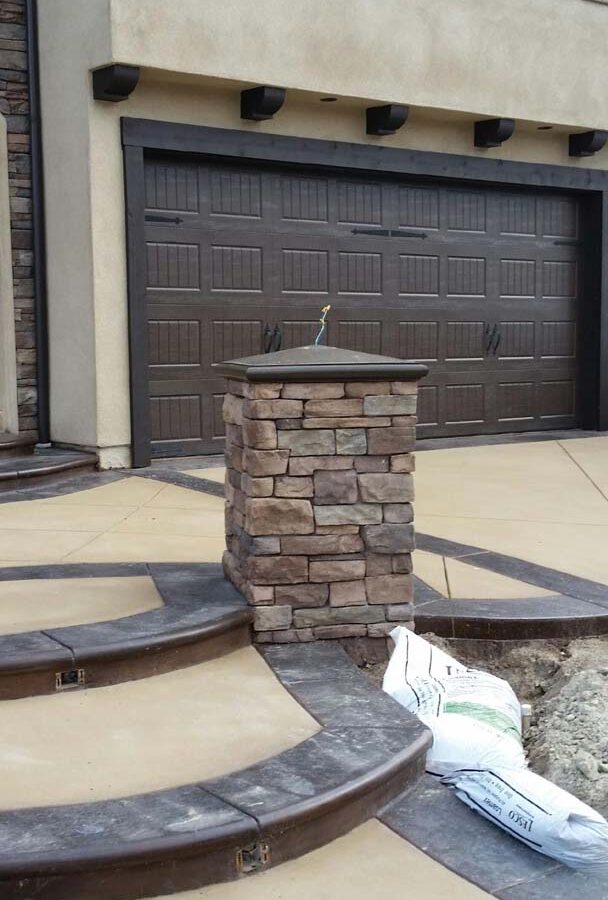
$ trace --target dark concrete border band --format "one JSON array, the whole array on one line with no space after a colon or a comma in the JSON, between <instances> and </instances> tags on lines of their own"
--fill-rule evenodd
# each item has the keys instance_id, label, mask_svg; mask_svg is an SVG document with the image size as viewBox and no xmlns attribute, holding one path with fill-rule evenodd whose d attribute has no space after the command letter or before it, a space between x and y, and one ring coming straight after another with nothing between
<instances>
[{"instance_id":1,"label":"dark concrete border band","mask_svg":"<svg viewBox=\"0 0 608 900\"><path fill-rule=\"evenodd\" d=\"M40 591L40 579L61 578L150 575L164 602L164 606L147 612L108 621L10 635L0 636L0 700L55 692L57 673L84 670L84 686L94 687L142 678L194 664L249 644L252 613L243 598L225 578L220 564L80 564L72 566L42 566L0 569L0 580L31 580L32 589Z\"/></svg>"},{"instance_id":2,"label":"dark concrete border band","mask_svg":"<svg viewBox=\"0 0 608 900\"><path fill-rule=\"evenodd\" d=\"M345 833L377 813L417 780L423 771L431 734L419 721L378 689L358 670L338 645L325 643L268 648L264 656L284 686L319 722L323 730L294 748L237 773L208 781L155 793L94 803L0 812L0 893L4 900L22 900L26 896L36 896L37 900L64 900L67 896L89 900L128 900L194 888L239 877L237 851L254 843L268 845L271 866L308 852Z\"/></svg>"},{"instance_id":3,"label":"dark concrete border band","mask_svg":"<svg viewBox=\"0 0 608 900\"><path fill-rule=\"evenodd\" d=\"M421 589L417 595L415 617L417 631L432 631L441 636L446 637L492 640L523 640L565 638L571 639L608 633L608 586L503 554L425 534L417 533L417 549L456 559L463 563L481 568L554 592L548 597L510 600L465 600L445 599L418 580Z\"/></svg>"}]
</instances>

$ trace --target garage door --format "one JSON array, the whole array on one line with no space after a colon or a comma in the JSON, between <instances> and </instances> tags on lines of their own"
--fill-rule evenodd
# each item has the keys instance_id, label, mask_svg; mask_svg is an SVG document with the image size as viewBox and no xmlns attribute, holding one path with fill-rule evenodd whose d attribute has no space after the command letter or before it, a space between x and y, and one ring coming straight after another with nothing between
<instances>
[{"instance_id":1,"label":"garage door","mask_svg":"<svg viewBox=\"0 0 608 900\"><path fill-rule=\"evenodd\" d=\"M576 425L577 300L582 282L578 201L569 195L466 187L245 166L152 157L146 161L146 239L150 409L153 456L186 455L221 451L223 380L213 375L212 362L309 343L315 338L320 307L331 302L328 343L340 347L427 362L431 370L420 391L420 437L564 428Z\"/></svg>"}]
</instances>

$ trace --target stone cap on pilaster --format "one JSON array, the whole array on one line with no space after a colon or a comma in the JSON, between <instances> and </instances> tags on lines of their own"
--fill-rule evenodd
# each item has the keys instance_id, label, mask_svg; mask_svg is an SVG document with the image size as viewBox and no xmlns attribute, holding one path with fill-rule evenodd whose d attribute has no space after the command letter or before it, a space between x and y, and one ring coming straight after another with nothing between
<instances>
[{"instance_id":1,"label":"stone cap on pilaster","mask_svg":"<svg viewBox=\"0 0 608 900\"><path fill-rule=\"evenodd\" d=\"M416 381L428 374L428 366L396 358L319 345L312 345L213 364L213 368L220 374L236 380L255 382L313 382L336 381Z\"/></svg>"}]
</instances>

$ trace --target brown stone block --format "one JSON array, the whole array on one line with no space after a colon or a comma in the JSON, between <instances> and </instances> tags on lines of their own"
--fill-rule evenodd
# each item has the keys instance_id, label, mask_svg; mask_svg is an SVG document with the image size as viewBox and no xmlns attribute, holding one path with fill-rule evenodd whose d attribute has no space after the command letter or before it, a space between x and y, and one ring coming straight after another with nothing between
<instances>
[{"instance_id":1,"label":"brown stone block","mask_svg":"<svg viewBox=\"0 0 608 900\"><path fill-rule=\"evenodd\" d=\"M294 610L293 621L295 627L312 627L326 625L353 624L368 624L377 623L385 620L384 612L382 608L366 606L340 607L326 607L320 608Z\"/></svg>"},{"instance_id":2,"label":"brown stone block","mask_svg":"<svg viewBox=\"0 0 608 900\"><path fill-rule=\"evenodd\" d=\"M243 448L240 447L234 444L227 444L225 451L225 460L227 467L231 468L238 471L243 471Z\"/></svg>"},{"instance_id":3,"label":"brown stone block","mask_svg":"<svg viewBox=\"0 0 608 900\"><path fill-rule=\"evenodd\" d=\"M340 625L320 626L313 629L315 639L320 640L326 639L333 640L365 637L367 634L367 625L350 625Z\"/></svg>"},{"instance_id":4,"label":"brown stone block","mask_svg":"<svg viewBox=\"0 0 608 900\"><path fill-rule=\"evenodd\" d=\"M391 471L401 473L412 473L415 469L415 456L411 453L405 453L392 456L390 462Z\"/></svg>"},{"instance_id":5,"label":"brown stone block","mask_svg":"<svg viewBox=\"0 0 608 900\"><path fill-rule=\"evenodd\" d=\"M395 416L391 417L391 421L392 425L397 426L404 426L415 427L417 423L417 415L404 415L402 416Z\"/></svg>"},{"instance_id":6,"label":"brown stone block","mask_svg":"<svg viewBox=\"0 0 608 900\"><path fill-rule=\"evenodd\" d=\"M363 456L355 459L354 463L355 469L358 473L373 473L388 472L389 466L389 456Z\"/></svg>"},{"instance_id":7,"label":"brown stone block","mask_svg":"<svg viewBox=\"0 0 608 900\"><path fill-rule=\"evenodd\" d=\"M225 431L226 443L234 445L243 448L243 436L242 427L237 425L226 424Z\"/></svg>"},{"instance_id":8,"label":"brown stone block","mask_svg":"<svg viewBox=\"0 0 608 900\"><path fill-rule=\"evenodd\" d=\"M309 430L328 428L334 429L339 428L373 428L386 427L391 425L391 418L387 417L351 417L353 418L346 417L342 418L334 417L325 417L321 418L307 418L302 421L303 428Z\"/></svg>"},{"instance_id":9,"label":"brown stone block","mask_svg":"<svg viewBox=\"0 0 608 900\"><path fill-rule=\"evenodd\" d=\"M294 430L302 428L302 418L282 418L275 420L278 430Z\"/></svg>"},{"instance_id":10,"label":"brown stone block","mask_svg":"<svg viewBox=\"0 0 608 900\"><path fill-rule=\"evenodd\" d=\"M336 449L336 442L334 430L290 430L278 432L278 444L280 448L289 450L293 456L305 456L328 455L334 454ZM284 402L300 402L298 401L280 401Z\"/></svg>"},{"instance_id":11,"label":"brown stone block","mask_svg":"<svg viewBox=\"0 0 608 900\"><path fill-rule=\"evenodd\" d=\"M414 615L414 606L410 603L405 604L389 605L386 610L386 616L389 622L401 622L410 621Z\"/></svg>"},{"instance_id":12,"label":"brown stone block","mask_svg":"<svg viewBox=\"0 0 608 900\"><path fill-rule=\"evenodd\" d=\"M303 413L303 405L302 401L295 400L271 399L265 400L260 399L256 400L244 400L243 413L246 418L269 420L283 418L301 417Z\"/></svg>"},{"instance_id":13,"label":"brown stone block","mask_svg":"<svg viewBox=\"0 0 608 900\"><path fill-rule=\"evenodd\" d=\"M408 574L413 572L413 566L411 553L407 553L403 554L397 554L392 557L392 569L393 573L404 573Z\"/></svg>"},{"instance_id":14,"label":"brown stone block","mask_svg":"<svg viewBox=\"0 0 608 900\"><path fill-rule=\"evenodd\" d=\"M337 454L354 456L365 455L368 451L368 446L366 433L365 429L338 429L336 432L336 450Z\"/></svg>"},{"instance_id":15,"label":"brown stone block","mask_svg":"<svg viewBox=\"0 0 608 900\"><path fill-rule=\"evenodd\" d=\"M242 434L244 444L255 449L277 449L277 428L275 422L266 420L253 420L247 419L243 421Z\"/></svg>"},{"instance_id":16,"label":"brown stone block","mask_svg":"<svg viewBox=\"0 0 608 900\"><path fill-rule=\"evenodd\" d=\"M311 561L309 565L309 580L313 583L320 582L351 581L360 579L365 576L365 562L362 558L353 560L321 560Z\"/></svg>"},{"instance_id":17,"label":"brown stone block","mask_svg":"<svg viewBox=\"0 0 608 900\"><path fill-rule=\"evenodd\" d=\"M238 397L244 397L244 382L238 381L234 379L227 379L226 384L226 390L228 394L232 394Z\"/></svg>"},{"instance_id":18,"label":"brown stone block","mask_svg":"<svg viewBox=\"0 0 608 900\"><path fill-rule=\"evenodd\" d=\"M308 536L286 536L281 539L281 550L288 555L307 555L340 554L358 553L364 549L363 541L358 534L321 535L316 534Z\"/></svg>"},{"instance_id":19,"label":"brown stone block","mask_svg":"<svg viewBox=\"0 0 608 900\"><path fill-rule=\"evenodd\" d=\"M416 400L417 398L415 394L410 394L406 395L370 396L365 397L363 403L364 415L369 416L397 416L412 415L416 413Z\"/></svg>"},{"instance_id":20,"label":"brown stone block","mask_svg":"<svg viewBox=\"0 0 608 900\"><path fill-rule=\"evenodd\" d=\"M308 580L308 561L306 557L289 557L281 555L276 557L252 557L247 560L247 578L252 584L259 585L299 584Z\"/></svg>"},{"instance_id":21,"label":"brown stone block","mask_svg":"<svg viewBox=\"0 0 608 900\"><path fill-rule=\"evenodd\" d=\"M313 508L308 500L281 499L271 498L249 498L246 502L245 528L250 535L312 534L314 530Z\"/></svg>"},{"instance_id":22,"label":"brown stone block","mask_svg":"<svg viewBox=\"0 0 608 900\"><path fill-rule=\"evenodd\" d=\"M314 476L314 502L319 505L344 504L356 503L358 496L357 475L352 469L344 471L315 471Z\"/></svg>"},{"instance_id":23,"label":"brown stone block","mask_svg":"<svg viewBox=\"0 0 608 900\"><path fill-rule=\"evenodd\" d=\"M347 397L365 397L368 395L384 395L390 393L390 382L350 382L345 384L345 393Z\"/></svg>"},{"instance_id":24,"label":"brown stone block","mask_svg":"<svg viewBox=\"0 0 608 900\"><path fill-rule=\"evenodd\" d=\"M393 454L398 454L407 452L413 450L415 445L415 428L411 427L399 427L391 426L389 427L370 430L368 433L368 451L370 455Z\"/></svg>"},{"instance_id":25,"label":"brown stone block","mask_svg":"<svg viewBox=\"0 0 608 900\"><path fill-rule=\"evenodd\" d=\"M242 425L243 419L243 399L230 393L226 393L224 397L223 406L223 418L224 422L235 425Z\"/></svg>"},{"instance_id":26,"label":"brown stone block","mask_svg":"<svg viewBox=\"0 0 608 900\"><path fill-rule=\"evenodd\" d=\"M321 526L317 524L315 531L316 535L359 535L360 530L358 525L349 525L351 524Z\"/></svg>"},{"instance_id":27,"label":"brown stone block","mask_svg":"<svg viewBox=\"0 0 608 900\"><path fill-rule=\"evenodd\" d=\"M243 388L243 396L248 399L255 400L276 399L280 397L283 385L278 383L253 383L245 382Z\"/></svg>"},{"instance_id":28,"label":"brown stone block","mask_svg":"<svg viewBox=\"0 0 608 900\"><path fill-rule=\"evenodd\" d=\"M389 503L394 500L403 503L413 500L413 480L411 475L390 473L370 473L358 475L360 496L363 501Z\"/></svg>"},{"instance_id":29,"label":"brown stone block","mask_svg":"<svg viewBox=\"0 0 608 900\"><path fill-rule=\"evenodd\" d=\"M413 600L413 581L411 575L400 575L392 574L370 577L366 577L365 582L367 596L369 604L399 604L408 603Z\"/></svg>"},{"instance_id":30,"label":"brown stone block","mask_svg":"<svg viewBox=\"0 0 608 900\"><path fill-rule=\"evenodd\" d=\"M246 549L248 554L256 556L269 555L277 555L281 553L281 539L277 536L251 537L244 532L243 538L246 542Z\"/></svg>"},{"instance_id":31,"label":"brown stone block","mask_svg":"<svg viewBox=\"0 0 608 900\"><path fill-rule=\"evenodd\" d=\"M272 496L274 489L274 479L271 477L253 478L244 472L241 476L241 488L248 497L268 497Z\"/></svg>"},{"instance_id":32,"label":"brown stone block","mask_svg":"<svg viewBox=\"0 0 608 900\"><path fill-rule=\"evenodd\" d=\"M390 623L384 623L370 624L367 628L367 633L370 638L385 638L389 636L391 631L396 627L394 622Z\"/></svg>"},{"instance_id":33,"label":"brown stone block","mask_svg":"<svg viewBox=\"0 0 608 900\"><path fill-rule=\"evenodd\" d=\"M342 505L322 506L315 506L314 515L317 526L330 525L363 525L372 526L380 523L382 518L382 506L373 504L358 503Z\"/></svg>"},{"instance_id":34,"label":"brown stone block","mask_svg":"<svg viewBox=\"0 0 608 900\"><path fill-rule=\"evenodd\" d=\"M286 606L276 606L260 606L253 608L254 620L253 627L255 631L271 631L285 629L289 628L292 623L292 611L290 607Z\"/></svg>"},{"instance_id":35,"label":"brown stone block","mask_svg":"<svg viewBox=\"0 0 608 900\"><path fill-rule=\"evenodd\" d=\"M380 554L368 553L365 558L366 560L366 576L374 576L388 574L392 574L392 560L391 556L384 554Z\"/></svg>"},{"instance_id":36,"label":"brown stone block","mask_svg":"<svg viewBox=\"0 0 608 900\"><path fill-rule=\"evenodd\" d=\"M311 475L318 470L346 470L352 468L354 460L350 457L326 456L309 456L307 457L298 457L290 459L289 464L289 474L295 476L302 476Z\"/></svg>"},{"instance_id":37,"label":"brown stone block","mask_svg":"<svg viewBox=\"0 0 608 900\"><path fill-rule=\"evenodd\" d=\"M274 604L275 600L274 594L275 588L272 586L263 586L247 584L244 590L244 594L249 604L254 605L267 605Z\"/></svg>"},{"instance_id":38,"label":"brown stone block","mask_svg":"<svg viewBox=\"0 0 608 900\"><path fill-rule=\"evenodd\" d=\"M245 580L239 568L238 561L234 555L227 550L223 552L222 561L223 568L226 578L232 582L241 591L245 584Z\"/></svg>"},{"instance_id":39,"label":"brown stone block","mask_svg":"<svg viewBox=\"0 0 608 900\"><path fill-rule=\"evenodd\" d=\"M363 399L350 399L332 400L315 398L307 401L304 405L304 415L307 417L340 417L363 416Z\"/></svg>"},{"instance_id":40,"label":"brown stone block","mask_svg":"<svg viewBox=\"0 0 608 900\"><path fill-rule=\"evenodd\" d=\"M406 524L412 522L413 518L413 509L410 503L388 503L383 506L384 514L384 522L391 524Z\"/></svg>"},{"instance_id":41,"label":"brown stone block","mask_svg":"<svg viewBox=\"0 0 608 900\"><path fill-rule=\"evenodd\" d=\"M281 396L286 399L300 399L304 400L311 399L321 400L328 399L336 399L344 396L344 385L340 383L292 383L284 385Z\"/></svg>"},{"instance_id":42,"label":"brown stone block","mask_svg":"<svg viewBox=\"0 0 608 900\"><path fill-rule=\"evenodd\" d=\"M366 605L367 600L364 581L360 580L354 581L335 582L330 585L330 605L338 607Z\"/></svg>"},{"instance_id":43,"label":"brown stone block","mask_svg":"<svg viewBox=\"0 0 608 900\"><path fill-rule=\"evenodd\" d=\"M368 550L378 553L393 554L408 553L415 549L414 533L413 524L383 524L381 525L365 525L362 529L363 540Z\"/></svg>"},{"instance_id":44,"label":"brown stone block","mask_svg":"<svg viewBox=\"0 0 608 900\"><path fill-rule=\"evenodd\" d=\"M295 498L309 498L313 496L313 481L311 477L296 477L283 475L275 477L275 482L274 493L276 497Z\"/></svg>"},{"instance_id":45,"label":"brown stone block","mask_svg":"<svg viewBox=\"0 0 608 900\"><path fill-rule=\"evenodd\" d=\"M245 494L239 489L235 489L232 500L232 504L235 509L242 513L245 513L245 506L247 498Z\"/></svg>"},{"instance_id":46,"label":"brown stone block","mask_svg":"<svg viewBox=\"0 0 608 900\"><path fill-rule=\"evenodd\" d=\"M286 604L296 608L313 608L327 605L329 594L329 584L314 584L306 583L304 584L297 584L278 586L274 588L275 594L275 602L278 604Z\"/></svg>"},{"instance_id":47,"label":"brown stone block","mask_svg":"<svg viewBox=\"0 0 608 900\"><path fill-rule=\"evenodd\" d=\"M390 386L391 391L393 394L402 395L417 394L418 388L418 383L415 381L407 381L403 382L392 382Z\"/></svg>"},{"instance_id":48,"label":"brown stone block","mask_svg":"<svg viewBox=\"0 0 608 900\"><path fill-rule=\"evenodd\" d=\"M289 459L289 452L286 450L256 450L249 448L245 448L242 455L242 470L248 474L255 477L260 477L285 474Z\"/></svg>"},{"instance_id":49,"label":"brown stone block","mask_svg":"<svg viewBox=\"0 0 608 900\"><path fill-rule=\"evenodd\" d=\"M301 629L287 629L283 631L276 631L272 633L272 642L277 644L294 643L310 642L314 640L314 634L312 628L305 628Z\"/></svg>"}]
</instances>

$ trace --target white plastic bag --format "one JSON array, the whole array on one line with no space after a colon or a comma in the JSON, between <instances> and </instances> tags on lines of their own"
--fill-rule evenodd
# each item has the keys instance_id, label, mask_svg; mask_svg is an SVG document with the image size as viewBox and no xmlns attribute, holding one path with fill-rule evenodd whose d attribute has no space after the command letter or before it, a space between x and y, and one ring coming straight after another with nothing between
<instances>
[{"instance_id":1,"label":"white plastic bag","mask_svg":"<svg viewBox=\"0 0 608 900\"><path fill-rule=\"evenodd\" d=\"M433 745L427 757L427 771L437 775L447 775L462 768L483 768L495 766L526 767L521 737L521 706L508 682L487 673L466 667L406 628L398 627L390 634L396 645L384 677L383 689L424 722L433 732Z\"/></svg>"},{"instance_id":2,"label":"white plastic bag","mask_svg":"<svg viewBox=\"0 0 608 900\"><path fill-rule=\"evenodd\" d=\"M461 771L442 779L442 783L453 786L460 800L493 823L536 850L571 867L596 875L608 875L608 822L597 812L560 788L528 770L493 768L486 771Z\"/></svg>"},{"instance_id":3,"label":"white plastic bag","mask_svg":"<svg viewBox=\"0 0 608 900\"><path fill-rule=\"evenodd\" d=\"M386 671L383 689L423 721L433 733L433 745L427 757L427 771L443 776L442 783L455 787L457 796L471 808L530 847L573 868L600 875L608 875L608 822L590 807L551 783L528 770L521 738L521 707L508 683L487 673L466 667L404 627L397 627L391 634L396 646Z\"/></svg>"}]
</instances>

